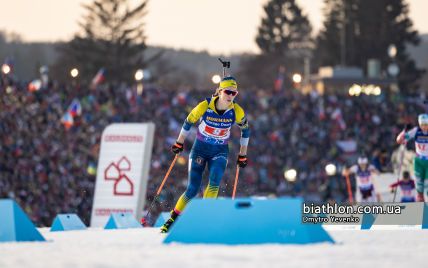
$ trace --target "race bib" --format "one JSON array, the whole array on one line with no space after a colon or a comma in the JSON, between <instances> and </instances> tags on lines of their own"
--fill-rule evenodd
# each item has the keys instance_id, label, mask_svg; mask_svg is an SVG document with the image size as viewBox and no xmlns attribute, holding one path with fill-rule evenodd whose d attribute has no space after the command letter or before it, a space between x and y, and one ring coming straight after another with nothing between
<instances>
[{"instance_id":1,"label":"race bib","mask_svg":"<svg viewBox=\"0 0 428 268\"><path fill-rule=\"evenodd\" d=\"M413 196L412 191L413 190L402 190L401 192L402 196L411 197Z\"/></svg>"},{"instance_id":2,"label":"race bib","mask_svg":"<svg viewBox=\"0 0 428 268\"><path fill-rule=\"evenodd\" d=\"M359 177L360 183L363 184L369 184L370 182L370 177L362 176L364 177Z\"/></svg>"},{"instance_id":3,"label":"race bib","mask_svg":"<svg viewBox=\"0 0 428 268\"><path fill-rule=\"evenodd\" d=\"M206 133L212 136L218 137L222 137L226 135L228 131L228 129L217 128L206 125L204 131Z\"/></svg>"},{"instance_id":4,"label":"race bib","mask_svg":"<svg viewBox=\"0 0 428 268\"><path fill-rule=\"evenodd\" d=\"M427 143L423 143L415 142L416 153L419 155L426 156L428 156L428 145Z\"/></svg>"}]
</instances>

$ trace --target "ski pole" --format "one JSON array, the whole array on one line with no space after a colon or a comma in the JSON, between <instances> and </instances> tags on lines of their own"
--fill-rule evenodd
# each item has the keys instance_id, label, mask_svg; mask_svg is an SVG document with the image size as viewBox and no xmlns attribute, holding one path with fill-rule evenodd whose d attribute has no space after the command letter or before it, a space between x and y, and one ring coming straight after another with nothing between
<instances>
[{"instance_id":1,"label":"ski pole","mask_svg":"<svg viewBox=\"0 0 428 268\"><path fill-rule=\"evenodd\" d=\"M396 195L399 181L401 176L401 172L404 158L405 149L405 144L403 144L399 146L402 149L400 157L400 162L398 170L397 179L397 187L395 187L394 192L393 198L393 202L395 202ZM406 125L403 130L402 132L403 132L405 136L405 134L408 129L408 126ZM425 99L424 104L427 104L427 102Z\"/></svg>"},{"instance_id":2,"label":"ski pole","mask_svg":"<svg viewBox=\"0 0 428 268\"><path fill-rule=\"evenodd\" d=\"M354 202L353 200L353 196L350 180L348 171L345 176L346 180L347 189L348 193L349 202L352 204Z\"/></svg>"},{"instance_id":3,"label":"ski pole","mask_svg":"<svg viewBox=\"0 0 428 268\"><path fill-rule=\"evenodd\" d=\"M158 199L164 185L176 161L178 157L178 154L176 154L161 184L158 189L156 194L152 201L146 214L141 220L141 223L145 226L147 223L146 219L150 212L155 202Z\"/></svg>"},{"instance_id":4,"label":"ski pole","mask_svg":"<svg viewBox=\"0 0 428 268\"><path fill-rule=\"evenodd\" d=\"M393 202L394 204L395 200L399 183L403 163L405 150L405 145L403 144L399 146L402 150L401 151L400 160L399 169L398 167L397 183L397 187L394 188Z\"/></svg>"},{"instance_id":5,"label":"ski pole","mask_svg":"<svg viewBox=\"0 0 428 268\"><path fill-rule=\"evenodd\" d=\"M233 191L232 195L232 199L235 199L236 190L238 182L239 174L239 166L237 166L235 178Z\"/></svg>"}]
</instances>

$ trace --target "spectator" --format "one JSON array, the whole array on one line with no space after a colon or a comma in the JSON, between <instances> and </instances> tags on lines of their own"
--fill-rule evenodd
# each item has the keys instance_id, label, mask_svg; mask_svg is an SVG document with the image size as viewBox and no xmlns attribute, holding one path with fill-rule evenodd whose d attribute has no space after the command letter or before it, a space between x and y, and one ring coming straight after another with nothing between
<instances>
[{"instance_id":1,"label":"spectator","mask_svg":"<svg viewBox=\"0 0 428 268\"><path fill-rule=\"evenodd\" d=\"M178 135L182 122L191 108L201 99L212 94L212 90L204 91L191 90L178 94L173 90L146 87L142 95L137 95L135 88L124 86L105 86L92 91L86 86L65 85L53 82L40 91L29 92L24 82L13 83L2 78L0 82L0 198L15 198L39 226L49 226L57 212L77 213L88 224L90 216L94 191L95 175L87 172L87 167L97 165L101 133L108 124L115 122L138 122L153 121L157 126L147 193L149 205L173 157L169 150ZM394 147L395 135L401 130L394 124L398 121L405 124L418 113L414 105L406 105L406 111L400 103L366 97L304 95L296 91L275 92L274 90L248 89L238 96L239 103L244 107L252 107L248 116L252 133L248 158L249 167L241 171L238 195L248 196L253 195L301 196L309 200L320 200L325 199L341 201L346 199L344 180L327 178L324 169L324 163L333 162L343 166L349 160L355 159L355 152L344 153L337 141L354 141L358 151L363 151L378 161L383 170L391 168L379 159L379 151L390 156ZM175 168L172 176L164 190L154 213L170 210L178 196L186 187L188 149L183 154L184 161ZM60 120L68 106L75 97L82 103L82 115L75 118L73 127L66 131ZM235 166L230 161L220 188L220 196L231 196ZM238 152L239 129L233 127L230 157L235 159ZM296 182L286 182L283 175L285 168L294 168L299 172ZM184 148L190 148L191 144L186 143Z\"/></svg>"}]
</instances>

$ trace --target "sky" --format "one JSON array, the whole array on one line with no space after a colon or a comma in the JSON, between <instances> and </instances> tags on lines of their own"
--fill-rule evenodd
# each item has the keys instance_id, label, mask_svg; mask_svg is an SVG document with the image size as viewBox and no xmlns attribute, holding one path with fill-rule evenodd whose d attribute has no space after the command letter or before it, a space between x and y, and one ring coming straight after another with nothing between
<instances>
[{"instance_id":1,"label":"sky","mask_svg":"<svg viewBox=\"0 0 428 268\"><path fill-rule=\"evenodd\" d=\"M269 0L149 0L147 14L144 19L146 26L147 44L195 50L200 51L205 50L211 53L227 55L238 52L259 52L255 40L257 29L264 14L263 7ZM82 3L91 3L91 0L0 0L0 30L17 33L22 36L24 41L63 41L71 39L74 33L78 32L79 28L77 23L85 13ZM422 33L428 33L428 21L425 14L428 9L428 0L407 0L410 6L410 17L413 21L415 29ZM322 8L324 0L296 0L299 5L308 16L316 34L322 26L323 20ZM135 4L139 0L130 0L131 4Z\"/></svg>"}]
</instances>

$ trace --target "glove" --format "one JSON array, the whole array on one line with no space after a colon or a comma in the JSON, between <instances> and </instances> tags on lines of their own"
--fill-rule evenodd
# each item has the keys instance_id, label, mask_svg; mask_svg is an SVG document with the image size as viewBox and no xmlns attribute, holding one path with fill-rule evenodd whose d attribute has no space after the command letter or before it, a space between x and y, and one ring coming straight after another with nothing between
<instances>
[{"instance_id":1,"label":"glove","mask_svg":"<svg viewBox=\"0 0 428 268\"><path fill-rule=\"evenodd\" d=\"M410 124L406 124L403 131L401 132L399 136L400 138L400 140L397 139L397 143L400 144L406 144L407 142L407 140L405 138L405 133L410 129L411 129L412 126Z\"/></svg>"},{"instance_id":2,"label":"glove","mask_svg":"<svg viewBox=\"0 0 428 268\"><path fill-rule=\"evenodd\" d=\"M183 151L183 143L180 143L176 141L176 143L171 147L171 151L175 154L178 154Z\"/></svg>"},{"instance_id":3,"label":"glove","mask_svg":"<svg viewBox=\"0 0 428 268\"><path fill-rule=\"evenodd\" d=\"M403 140L398 142L398 144L403 145L404 145L408 142L404 139Z\"/></svg>"},{"instance_id":4,"label":"glove","mask_svg":"<svg viewBox=\"0 0 428 268\"><path fill-rule=\"evenodd\" d=\"M246 155L242 156L243 155L238 155L237 165L242 168L245 168L247 165L248 164Z\"/></svg>"},{"instance_id":5,"label":"glove","mask_svg":"<svg viewBox=\"0 0 428 268\"><path fill-rule=\"evenodd\" d=\"M405 138L405 131L403 130L398 136L396 140L397 144L406 144L407 142Z\"/></svg>"}]
</instances>

